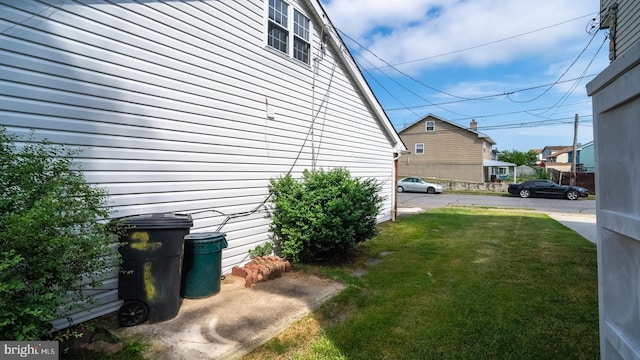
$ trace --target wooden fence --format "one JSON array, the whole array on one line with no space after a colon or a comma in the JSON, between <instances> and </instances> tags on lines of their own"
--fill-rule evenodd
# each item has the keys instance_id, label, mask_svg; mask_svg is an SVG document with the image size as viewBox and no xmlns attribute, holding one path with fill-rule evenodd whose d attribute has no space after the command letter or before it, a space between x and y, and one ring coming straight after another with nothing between
<instances>
[{"instance_id":1,"label":"wooden fence","mask_svg":"<svg viewBox=\"0 0 640 360\"><path fill-rule=\"evenodd\" d=\"M595 173L591 172L576 172L576 181L575 185L581 187L588 189L591 195L596 195L595 184ZM571 173L569 172L564 172L554 169L548 169L549 179L554 182L558 183L562 185L569 185Z\"/></svg>"}]
</instances>

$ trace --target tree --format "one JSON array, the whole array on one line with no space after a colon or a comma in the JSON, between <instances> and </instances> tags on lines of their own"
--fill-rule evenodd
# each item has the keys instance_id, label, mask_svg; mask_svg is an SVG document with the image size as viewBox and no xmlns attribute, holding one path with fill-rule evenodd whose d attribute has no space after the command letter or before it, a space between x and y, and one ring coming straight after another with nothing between
<instances>
[{"instance_id":1,"label":"tree","mask_svg":"<svg viewBox=\"0 0 640 360\"><path fill-rule=\"evenodd\" d=\"M537 155L534 151L523 152L515 150L509 151L504 151L499 154L498 159L500 161L502 161L516 164L518 166L522 165L531 166L535 166L537 159Z\"/></svg>"},{"instance_id":2,"label":"tree","mask_svg":"<svg viewBox=\"0 0 640 360\"><path fill-rule=\"evenodd\" d=\"M7 133L6 129L0 128L0 338L8 340L40 340L50 328L50 322L66 315L59 311L63 306L68 310L89 299L82 293L81 288L99 285L104 276L117 265L119 258L115 248L117 241L108 222L110 210L106 205L106 191L87 183L80 171L74 170L73 157L78 151L47 142L39 143L30 138L25 140Z\"/></svg>"}]
</instances>

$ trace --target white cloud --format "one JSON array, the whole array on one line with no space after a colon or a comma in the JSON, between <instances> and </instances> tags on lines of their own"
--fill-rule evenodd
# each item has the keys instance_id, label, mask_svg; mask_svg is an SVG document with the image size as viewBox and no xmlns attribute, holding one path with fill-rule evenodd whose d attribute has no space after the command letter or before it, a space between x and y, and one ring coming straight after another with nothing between
<instances>
[{"instance_id":1,"label":"white cloud","mask_svg":"<svg viewBox=\"0 0 640 360\"><path fill-rule=\"evenodd\" d=\"M561 82L548 89L544 85L552 84L567 70L561 81L581 77L604 38L604 32L599 32L586 52L569 68L592 37L585 30L599 8L599 0L508 0L321 0L335 27L345 34L344 39L358 63L366 68L385 64L348 40L353 38L373 53L410 76L406 78L387 68L367 72L367 76L373 76L372 87L392 121L399 129L429 113L466 125L472 116L498 144L499 149L527 149L572 142L573 135L573 118L576 113L582 116L579 139L582 143L592 139L590 99L586 95L585 85L592 77L584 79L579 83ZM606 42L600 53L585 75L596 74L608 65ZM534 87L528 91L519 91L509 96L496 96L487 100L461 101L461 97L472 99Z\"/></svg>"},{"instance_id":2,"label":"white cloud","mask_svg":"<svg viewBox=\"0 0 640 360\"><path fill-rule=\"evenodd\" d=\"M424 61L414 62L404 67L408 71L416 71L420 68L432 68L444 63L456 62L476 67L509 62L519 58L546 56L566 51L568 41L581 39L584 45L590 37L584 30L589 18L584 18L556 26L552 25L598 11L599 0L578 1L572 0L538 0L534 2L522 0L501 1L487 0L323 0L325 9L336 27L391 64L397 64L419 59L430 58ZM461 50L530 32L547 26L551 28L470 50L456 52ZM450 55L438 56L454 52Z\"/></svg>"}]
</instances>

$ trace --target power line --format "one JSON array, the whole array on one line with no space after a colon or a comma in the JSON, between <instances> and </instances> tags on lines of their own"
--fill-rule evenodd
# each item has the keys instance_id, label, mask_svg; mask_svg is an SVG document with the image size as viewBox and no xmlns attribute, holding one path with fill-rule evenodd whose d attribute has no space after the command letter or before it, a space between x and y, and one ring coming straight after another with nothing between
<instances>
[{"instance_id":1,"label":"power line","mask_svg":"<svg viewBox=\"0 0 640 360\"><path fill-rule=\"evenodd\" d=\"M482 115L478 115L471 117L460 118L450 120L455 122L457 121L483 118L496 117L508 115L512 115L521 113L525 113L529 115L529 111L535 111L549 109L549 107L542 107L544 108L531 109L514 111L494 114ZM591 101L584 101L580 102L557 106L571 106L584 104L591 103Z\"/></svg>"},{"instance_id":2,"label":"power line","mask_svg":"<svg viewBox=\"0 0 640 360\"><path fill-rule=\"evenodd\" d=\"M558 125L569 124L574 122L574 116L570 117L553 119L549 119L531 122L525 122L505 124L486 126L480 126L477 128L484 130L502 130L518 128L525 128ZM585 115L584 118L593 117L590 115Z\"/></svg>"},{"instance_id":3,"label":"power line","mask_svg":"<svg viewBox=\"0 0 640 360\"><path fill-rule=\"evenodd\" d=\"M470 47L449 52L418 59L397 63L391 66L389 65L373 68L374 69L379 69L389 67L404 65L436 58L454 54L486 46L513 39L519 37L527 35L561 25L588 17L599 13L595 12L589 14L544 27L508 37L477 45Z\"/></svg>"},{"instance_id":4,"label":"power line","mask_svg":"<svg viewBox=\"0 0 640 360\"><path fill-rule=\"evenodd\" d=\"M385 87L374 77L369 74L371 79L372 80L376 82L387 94L397 102L402 105L404 105L402 101L399 99L391 92ZM417 117L419 117L419 115L410 108L409 108L405 106L405 110L406 109L412 113ZM363 70L364 72L368 74L367 70ZM429 101L427 100L425 99L425 101Z\"/></svg>"},{"instance_id":5,"label":"power line","mask_svg":"<svg viewBox=\"0 0 640 360\"><path fill-rule=\"evenodd\" d=\"M531 90L542 87L547 87L546 90L535 98L526 102L537 99L549 91L555 85L569 81L580 80L585 77L583 71L583 75L579 78L563 81L561 80L587 49L591 43L597 32L593 32L589 42L572 63L554 83L540 86L536 86L523 89L471 98L455 95L435 88L401 71L381 58L370 50L340 30L336 28L334 29L339 32L366 51L396 71L417 83L427 88L458 99L446 102L434 103L413 92L384 72L381 73L407 91L415 96L428 102L428 105L413 106L408 107L388 90L373 74L364 66L359 67L388 94L395 100L405 107L401 108L384 109L387 111L408 110L417 115L410 109L433 106L438 107L445 111L461 116L467 116L444 108L440 105L444 105L466 101L487 100L505 96L510 100L516 102L520 102L512 99L510 96L516 93ZM593 15L593 13L552 25L488 43L475 46L467 49L471 49L502 41L540 31ZM360 58L372 65L364 56Z\"/></svg>"},{"instance_id":6,"label":"power line","mask_svg":"<svg viewBox=\"0 0 640 360\"><path fill-rule=\"evenodd\" d=\"M587 44L565 71L560 76L557 80L550 84L540 85L501 93L475 97L464 97L437 89L399 70L395 66L433 58L437 56L415 60L394 65L390 64L341 30L334 29L387 66L380 67L369 67L358 65L371 81L373 81L394 100L404 107L385 109L385 111L407 110L417 116L413 109L435 106L445 111L467 118L476 118L498 116L502 114L469 116L451 111L441 106L466 101L472 101L487 100L505 96L511 101L510 95L545 87L543 92L535 98L525 102L531 102L541 97L556 85L567 82L576 81L568 92L564 95L551 107L520 111L511 113L526 113L533 116L540 116L527 112L531 111L546 110L542 113L558 107L560 103L564 102L577 86L582 79L597 75L585 75L600 50L594 56L587 67L582 73L580 77L567 80L562 80L569 70L574 66L591 44L597 32L589 32L592 36ZM382 83L368 70L373 69L381 69L387 67L392 69L426 88L458 99L449 101L437 103L432 102L411 90L385 72L380 70L381 75L385 76L400 87L415 96L427 102L427 105L407 106ZM544 30L593 15L593 13L513 36L453 52L459 52L493 44ZM547 119L543 121L530 122L533 126L552 123L557 120ZM523 127L528 123L516 123L518 124L494 125L503 128L510 127ZM365 56L360 56L359 59L373 65ZM446 53L438 56L449 55ZM490 129L495 127L484 127Z\"/></svg>"},{"instance_id":7,"label":"power line","mask_svg":"<svg viewBox=\"0 0 640 360\"><path fill-rule=\"evenodd\" d=\"M571 88L560 98L547 110L539 114L534 114L528 113L531 115L539 117L546 112L555 107L557 109L548 116L552 116L556 112L560 105L558 104L564 103L574 91L579 83L585 76L585 74L591 66L599 53L602 49L608 37L604 37L603 41L594 55L585 68L581 75Z\"/></svg>"},{"instance_id":8,"label":"power line","mask_svg":"<svg viewBox=\"0 0 640 360\"><path fill-rule=\"evenodd\" d=\"M520 92L528 91L540 88L549 86L551 84L545 84L543 85L534 86L522 89L509 91L498 94L495 94L478 97L467 100L454 100L445 102L437 103L432 103L425 105L418 105L407 107L399 108L395 108L385 109L385 111L395 111L426 107L440 105L444 105L468 101L481 100L485 100L489 98L505 96L510 94L514 94ZM584 78L597 76L597 74L591 74L579 77L556 82L556 84L559 84L577 80L580 80Z\"/></svg>"},{"instance_id":9,"label":"power line","mask_svg":"<svg viewBox=\"0 0 640 360\"><path fill-rule=\"evenodd\" d=\"M467 116L464 114L458 113L447 109L439 105L432 102L411 90L401 83L392 77L385 73L381 72L383 75L403 89L415 96L425 101L431 105L428 106L434 106L439 108L447 112L460 116ZM363 72L368 75L371 80L376 82L382 89L401 105L405 106L405 108L413 113L416 117L420 116L411 109L406 107L402 101L401 101L390 91L370 73L358 64L358 66L361 70ZM370 64L372 63L365 58L362 59Z\"/></svg>"},{"instance_id":10,"label":"power line","mask_svg":"<svg viewBox=\"0 0 640 360\"><path fill-rule=\"evenodd\" d=\"M574 123L574 116L568 117L542 120L531 122L518 122L485 126L478 126L478 128L475 132L485 135L484 131L496 131L523 128L534 128L555 126L571 124ZM464 133L468 131L474 131L470 127L466 127L453 121L449 120L452 124L459 126L448 129L439 129L440 132L445 132ZM592 120L592 115L581 115L581 126L592 126L593 118ZM404 128L399 130L400 131L406 129L406 125Z\"/></svg>"},{"instance_id":11,"label":"power line","mask_svg":"<svg viewBox=\"0 0 640 360\"><path fill-rule=\"evenodd\" d=\"M390 64L354 39L349 36L345 33L338 29L334 27L334 29L342 34L346 37L379 60L396 71L400 74L410 79L427 88L440 93L453 97L460 99L466 99L468 98L458 96L438 89L426 84L423 82L403 72Z\"/></svg>"},{"instance_id":12,"label":"power line","mask_svg":"<svg viewBox=\"0 0 640 360\"><path fill-rule=\"evenodd\" d=\"M576 63L588 48L597 34L597 31L593 33L593 34L587 44L580 52L578 55L562 74L558 78L555 82L550 85L541 93L537 96L529 100L523 101L519 101L512 99L508 94L507 97L510 101L517 103L526 103L534 101L540 98L560 82L560 81L567 73ZM595 55L597 55L600 51L598 50ZM590 65L593 60L588 64Z\"/></svg>"}]
</instances>

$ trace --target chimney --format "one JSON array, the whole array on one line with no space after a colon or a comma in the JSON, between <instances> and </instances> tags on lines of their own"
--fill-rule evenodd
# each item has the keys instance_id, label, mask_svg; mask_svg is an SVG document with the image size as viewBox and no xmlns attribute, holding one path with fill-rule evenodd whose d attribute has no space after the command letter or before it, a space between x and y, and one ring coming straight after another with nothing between
<instances>
[{"instance_id":1,"label":"chimney","mask_svg":"<svg viewBox=\"0 0 640 360\"><path fill-rule=\"evenodd\" d=\"M472 119L470 124L470 128L472 131L476 131L477 133L477 123L475 119Z\"/></svg>"}]
</instances>

